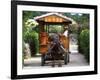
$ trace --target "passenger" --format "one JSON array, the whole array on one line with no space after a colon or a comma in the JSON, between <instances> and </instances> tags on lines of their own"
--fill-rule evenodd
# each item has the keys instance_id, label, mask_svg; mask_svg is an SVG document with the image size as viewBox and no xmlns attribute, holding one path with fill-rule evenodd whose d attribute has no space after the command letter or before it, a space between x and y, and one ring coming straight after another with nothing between
<instances>
[{"instance_id":1,"label":"passenger","mask_svg":"<svg viewBox=\"0 0 100 80\"><path fill-rule=\"evenodd\" d=\"M63 34L65 37L66 43L64 40L64 45L68 52L70 53L69 48L69 35L68 30L68 26L67 26L63 28L65 29L64 30Z\"/></svg>"},{"instance_id":2,"label":"passenger","mask_svg":"<svg viewBox=\"0 0 100 80\"><path fill-rule=\"evenodd\" d=\"M68 27L66 27L65 26L63 35L67 37L68 37Z\"/></svg>"}]
</instances>

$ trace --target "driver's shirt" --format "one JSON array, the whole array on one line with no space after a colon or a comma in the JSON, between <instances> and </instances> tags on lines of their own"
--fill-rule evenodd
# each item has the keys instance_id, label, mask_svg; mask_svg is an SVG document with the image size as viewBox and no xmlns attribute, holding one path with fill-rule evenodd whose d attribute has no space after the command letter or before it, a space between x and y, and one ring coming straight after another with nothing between
<instances>
[{"instance_id":1,"label":"driver's shirt","mask_svg":"<svg viewBox=\"0 0 100 80\"><path fill-rule=\"evenodd\" d=\"M68 30L67 30L62 34L65 35L67 38L68 36Z\"/></svg>"}]
</instances>

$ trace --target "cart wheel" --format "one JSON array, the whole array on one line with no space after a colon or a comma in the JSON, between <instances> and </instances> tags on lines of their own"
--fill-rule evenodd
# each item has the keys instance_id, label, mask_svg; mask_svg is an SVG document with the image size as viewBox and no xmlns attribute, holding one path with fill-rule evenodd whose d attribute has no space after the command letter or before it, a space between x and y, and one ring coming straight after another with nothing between
<instances>
[{"instance_id":1,"label":"cart wheel","mask_svg":"<svg viewBox=\"0 0 100 80\"><path fill-rule=\"evenodd\" d=\"M69 54L65 53L64 58L64 64L66 65L68 62L68 55Z\"/></svg>"},{"instance_id":2,"label":"cart wheel","mask_svg":"<svg viewBox=\"0 0 100 80\"><path fill-rule=\"evenodd\" d=\"M41 59L41 66L44 66L45 62L45 54L42 54Z\"/></svg>"}]
</instances>

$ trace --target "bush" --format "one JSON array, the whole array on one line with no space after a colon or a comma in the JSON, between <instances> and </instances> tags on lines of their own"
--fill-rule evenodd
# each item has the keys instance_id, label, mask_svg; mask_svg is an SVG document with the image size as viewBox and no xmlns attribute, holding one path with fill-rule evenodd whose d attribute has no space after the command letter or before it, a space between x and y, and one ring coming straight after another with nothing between
<instances>
[{"instance_id":1,"label":"bush","mask_svg":"<svg viewBox=\"0 0 100 80\"><path fill-rule=\"evenodd\" d=\"M89 30L87 29L83 30L82 30L79 36L79 44L80 52L85 55L86 60L89 62L89 58L90 60L89 55L90 55L89 50Z\"/></svg>"},{"instance_id":2,"label":"bush","mask_svg":"<svg viewBox=\"0 0 100 80\"><path fill-rule=\"evenodd\" d=\"M28 31L24 33L24 40L25 42L30 44L31 54L33 56L37 53L39 52L39 44L38 33L35 31Z\"/></svg>"}]
</instances>

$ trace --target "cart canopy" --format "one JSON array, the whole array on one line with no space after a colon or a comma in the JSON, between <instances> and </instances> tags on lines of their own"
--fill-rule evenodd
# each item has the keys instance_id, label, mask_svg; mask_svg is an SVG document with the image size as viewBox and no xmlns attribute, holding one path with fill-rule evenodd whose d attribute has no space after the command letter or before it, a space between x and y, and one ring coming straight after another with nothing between
<instances>
[{"instance_id":1,"label":"cart canopy","mask_svg":"<svg viewBox=\"0 0 100 80\"><path fill-rule=\"evenodd\" d=\"M54 23L52 22L57 23L63 23L63 22L71 24L75 23L76 22L72 19L59 13L46 13L48 14L44 14L40 16L35 17L33 18L37 21L49 22Z\"/></svg>"}]
</instances>

